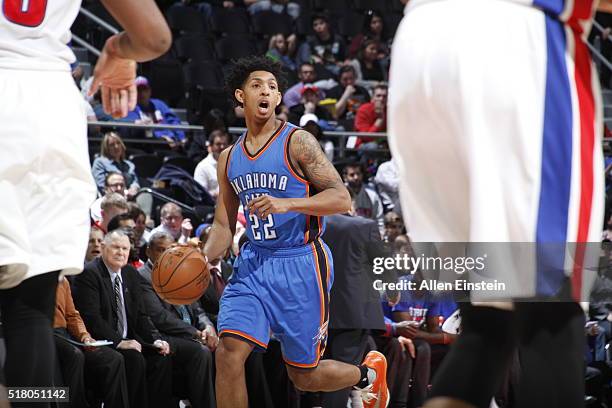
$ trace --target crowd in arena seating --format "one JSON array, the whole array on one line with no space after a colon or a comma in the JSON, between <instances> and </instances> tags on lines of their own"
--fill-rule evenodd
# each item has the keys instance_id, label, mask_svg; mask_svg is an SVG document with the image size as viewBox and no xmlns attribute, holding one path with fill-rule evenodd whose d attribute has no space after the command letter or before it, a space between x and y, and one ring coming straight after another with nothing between
<instances>
[{"instance_id":1,"label":"crowd in arena seating","mask_svg":"<svg viewBox=\"0 0 612 408\"><path fill-rule=\"evenodd\" d=\"M182 122L169 106L187 109L189 123L204 125L204 134L186 134L180 131L119 129L105 133L91 170L101 195L91 206L92 227L83 273L58 286L55 326L57 337L59 382L70 386L74 406L98 406L103 401L106 407L179 406L179 400L194 407L214 407L214 352L217 344L216 321L221 296L245 237L246 220L240 209L234 243L223 259L211 260L211 285L199 301L187 306L168 305L152 289L150 276L154 264L164 250L177 243L197 246L206 241L218 192L216 167L219 153L234 141L227 128L244 124L241 108L232 106L223 89L222 67L234 58L259 52L281 62L292 80L277 115L312 132L329 158L334 162L352 195L353 205L346 232L362 237L355 250L365 255L359 264L336 268L336 275L354 273L363 277L359 290L375 297L379 315L370 322L351 324L331 323L326 357L337 358L338 346L348 330L364 339L359 355L375 348L387 355L391 407L418 407L426 399L431 379L458 332L441 329L446 321L456 318L457 305L448 295L423 291L375 292L372 287L372 257L411 253L410 239L401 217L397 168L391 157L367 152L385 146L383 138L349 137L346 147L356 150L344 158L337 157L338 140L325 138L325 131L346 129L361 132L385 132L388 72L392 36L402 13L397 1L354 1L349 13L338 4L349 5L348 1L227 0L181 1L166 5L166 14L176 37L171 53L141 68L142 75L137 79L138 105L125 120L136 123L178 124ZM612 280L611 251L605 251L585 332L590 347L585 350L587 393L601 402L610 397L611 363ZM292 386L283 368L279 343L272 340L266 355L254 353L247 362L247 383L251 407L341 406L361 406L348 390L339 396L344 405L333 405L334 396L301 393ZM154 145L156 151L128 149L121 138L162 138L168 146ZM101 271L122 277L117 283L123 292L126 317L113 312L115 291ZM511 406L512 374L497 395L498 406ZM341 246L331 221L325 238L332 249ZM95 100L90 119L109 120ZM169 197L170 202L140 191L149 186ZM86 345L95 339L112 341L111 346L93 347ZM603 241L612 239L612 219ZM421 279L418 275L398 276L398 280ZM125 262L118 262L116 254L126 252ZM364 228L375 233L360 235Z\"/></svg>"}]
</instances>

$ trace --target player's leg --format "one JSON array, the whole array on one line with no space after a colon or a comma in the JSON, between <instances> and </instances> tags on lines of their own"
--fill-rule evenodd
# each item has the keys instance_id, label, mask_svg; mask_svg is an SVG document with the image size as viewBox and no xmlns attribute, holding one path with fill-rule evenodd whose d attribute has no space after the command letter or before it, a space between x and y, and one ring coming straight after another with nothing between
<instances>
[{"instance_id":1,"label":"player's leg","mask_svg":"<svg viewBox=\"0 0 612 408\"><path fill-rule=\"evenodd\" d=\"M246 408L248 403L244 364L250 353L256 348L260 351L266 350L270 334L270 326L259 293L260 282L255 278L262 274L261 259L248 245L241 252L240 256L234 264L234 273L220 300L220 312L218 316L218 330L220 338L220 343L215 353L216 369L216 388L217 408Z\"/></svg>"},{"instance_id":2,"label":"player's leg","mask_svg":"<svg viewBox=\"0 0 612 408\"><path fill-rule=\"evenodd\" d=\"M462 323L462 332L441 365L434 379L431 393L432 399L425 404L425 408L452 407L489 407L491 399L503 380L506 369L510 364L515 344L515 333L514 312L497 308L479 306L463 303L461 307ZM465 405L461 405L458 401L463 401Z\"/></svg>"},{"instance_id":3,"label":"player's leg","mask_svg":"<svg viewBox=\"0 0 612 408\"><path fill-rule=\"evenodd\" d=\"M332 360L319 360L325 351L329 316L329 293L333 280L333 262L330 249L318 238L308 246L298 249L294 249L282 256L276 254L265 259L262 270L270 272L266 275L266 283L260 287L266 292L264 307L270 319L270 326L282 345L283 355L289 376L298 389L309 391L334 391L353 386L365 389L364 394L374 394L367 396L369 400L377 399L384 401L383 407L388 400L388 392L386 384L387 359L380 353L371 351L361 365L354 365Z\"/></svg>"},{"instance_id":4,"label":"player's leg","mask_svg":"<svg viewBox=\"0 0 612 408\"><path fill-rule=\"evenodd\" d=\"M286 367L290 378L298 390L304 391L317 392L315 391L330 392L335 391L354 386L358 384L361 378L361 371L359 366L334 360L321 360L316 368L300 368L288 365Z\"/></svg>"},{"instance_id":5,"label":"player's leg","mask_svg":"<svg viewBox=\"0 0 612 408\"><path fill-rule=\"evenodd\" d=\"M52 329L56 289L58 278L58 272L49 272L25 280L15 287L10 289L0 290L0 308L7 351L5 370L8 386L22 387L29 386L53 386L55 347Z\"/></svg>"},{"instance_id":6,"label":"player's leg","mask_svg":"<svg viewBox=\"0 0 612 408\"><path fill-rule=\"evenodd\" d=\"M578 303L566 302L541 302L539 303L516 303L517 325L520 338L519 345L521 368L517 406L528 408L533 407L576 407L584 405L584 352L585 346L584 323L584 313Z\"/></svg>"},{"instance_id":7,"label":"player's leg","mask_svg":"<svg viewBox=\"0 0 612 408\"><path fill-rule=\"evenodd\" d=\"M248 407L248 398L245 380L245 372L244 363L255 346L239 338L225 335L221 338L217 349L215 353L216 369L216 378L215 383L217 403L217 408L244 408Z\"/></svg>"}]
</instances>

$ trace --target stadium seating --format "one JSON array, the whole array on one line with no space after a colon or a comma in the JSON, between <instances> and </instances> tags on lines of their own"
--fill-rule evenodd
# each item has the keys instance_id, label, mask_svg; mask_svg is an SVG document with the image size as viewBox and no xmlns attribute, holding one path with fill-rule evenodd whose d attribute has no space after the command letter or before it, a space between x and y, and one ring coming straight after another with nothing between
<instances>
[{"instance_id":1,"label":"stadium seating","mask_svg":"<svg viewBox=\"0 0 612 408\"><path fill-rule=\"evenodd\" d=\"M246 34L250 33L250 21L246 10L238 8L231 8L227 9L223 8L215 8L210 21L210 27L212 32L217 36L237 34Z\"/></svg>"},{"instance_id":2,"label":"stadium seating","mask_svg":"<svg viewBox=\"0 0 612 408\"><path fill-rule=\"evenodd\" d=\"M262 11L252 16L253 32L257 35L264 37L268 37L275 34L280 33L284 34L286 36L291 34L293 30L291 18L287 15L281 14L271 11Z\"/></svg>"},{"instance_id":3,"label":"stadium seating","mask_svg":"<svg viewBox=\"0 0 612 408\"><path fill-rule=\"evenodd\" d=\"M214 60L216 56L213 48L209 40L209 37L201 35L189 35L191 36L186 36L176 39L174 43L174 48L179 59L184 62L193 62Z\"/></svg>"},{"instance_id":4,"label":"stadium seating","mask_svg":"<svg viewBox=\"0 0 612 408\"><path fill-rule=\"evenodd\" d=\"M243 35L229 35L219 39L215 43L215 48L217 56L220 62L225 64L234 59L256 54L256 47L252 37Z\"/></svg>"},{"instance_id":5,"label":"stadium seating","mask_svg":"<svg viewBox=\"0 0 612 408\"><path fill-rule=\"evenodd\" d=\"M176 35L195 34L202 34L208 31L207 27L205 25L204 17L197 10L187 7L179 5L176 5L169 8L166 13L166 17L170 28Z\"/></svg>"}]
</instances>

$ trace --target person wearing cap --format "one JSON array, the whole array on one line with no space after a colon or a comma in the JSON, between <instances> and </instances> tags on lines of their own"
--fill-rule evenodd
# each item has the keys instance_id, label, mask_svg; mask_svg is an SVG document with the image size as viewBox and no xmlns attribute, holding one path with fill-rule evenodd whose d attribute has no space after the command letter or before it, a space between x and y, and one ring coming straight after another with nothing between
<instances>
[{"instance_id":1,"label":"person wearing cap","mask_svg":"<svg viewBox=\"0 0 612 408\"><path fill-rule=\"evenodd\" d=\"M300 104L302 88L308 84L314 84L317 80L317 76L314 65L308 62L300 64L298 71L298 77L301 81L290 87L285 93L283 97L283 102L285 106L290 109L295 106ZM319 89L319 95L322 100L325 96L323 92Z\"/></svg>"},{"instance_id":2,"label":"person wearing cap","mask_svg":"<svg viewBox=\"0 0 612 408\"><path fill-rule=\"evenodd\" d=\"M319 89L317 86L310 84L305 84L301 91L301 103L289 109L289 122L301 126L305 125L309 120L313 120L318 123L320 120L328 121L332 119L330 112L325 108L319 105L320 100Z\"/></svg>"},{"instance_id":3,"label":"person wearing cap","mask_svg":"<svg viewBox=\"0 0 612 408\"><path fill-rule=\"evenodd\" d=\"M160 99L151 98L151 88L148 79L142 76L139 76L134 80L137 87L137 105L133 111L129 112L125 120L136 123L145 124L171 124L181 125L180 120L168 105ZM187 142L183 131L164 129L155 129L145 131L146 137L154 137L166 140L173 149L181 144Z\"/></svg>"}]
</instances>

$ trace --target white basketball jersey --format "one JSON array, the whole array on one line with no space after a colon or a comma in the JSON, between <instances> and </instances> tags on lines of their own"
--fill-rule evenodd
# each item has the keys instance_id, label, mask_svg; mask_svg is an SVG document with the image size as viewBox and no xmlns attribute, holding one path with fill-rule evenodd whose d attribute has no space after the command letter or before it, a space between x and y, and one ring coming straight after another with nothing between
<instances>
[{"instance_id":1,"label":"white basketball jersey","mask_svg":"<svg viewBox=\"0 0 612 408\"><path fill-rule=\"evenodd\" d=\"M71 40L70 28L76 17L80 8L81 0L0 0L0 68L68 71L70 64L76 59L67 44Z\"/></svg>"}]
</instances>

